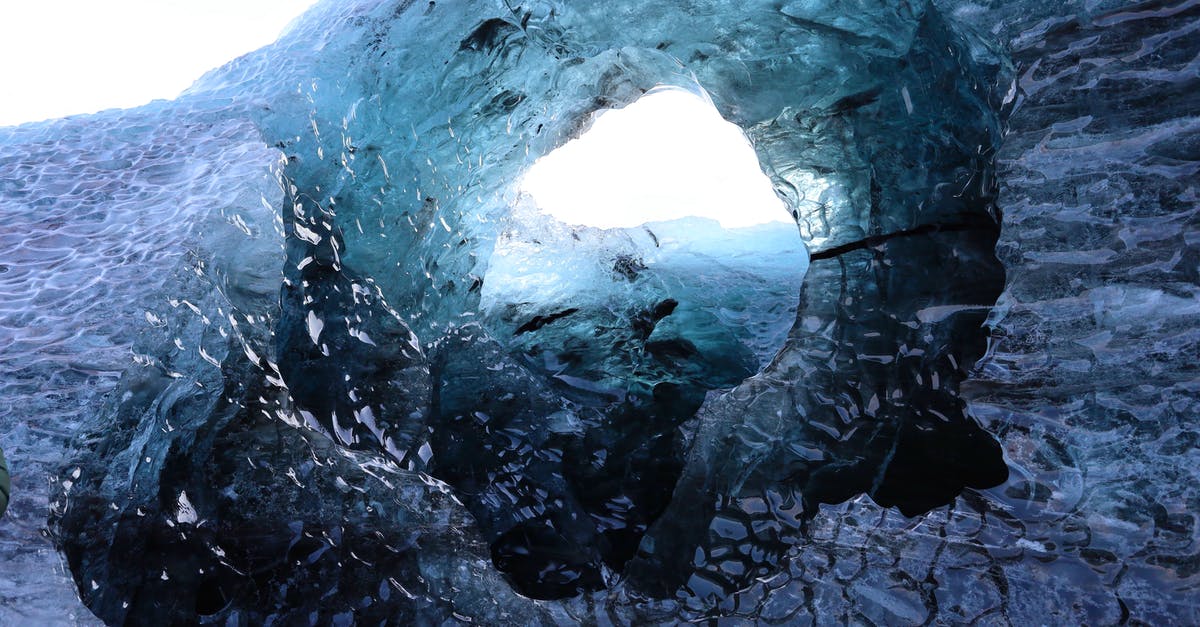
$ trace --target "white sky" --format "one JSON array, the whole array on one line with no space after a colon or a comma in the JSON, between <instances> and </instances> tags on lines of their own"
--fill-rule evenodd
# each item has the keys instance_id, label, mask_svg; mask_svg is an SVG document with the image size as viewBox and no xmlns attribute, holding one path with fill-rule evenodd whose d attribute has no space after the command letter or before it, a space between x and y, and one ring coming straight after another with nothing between
<instances>
[{"instance_id":1,"label":"white sky","mask_svg":"<svg viewBox=\"0 0 1200 627\"><path fill-rule=\"evenodd\" d=\"M531 195L540 210L565 223L603 228L629 227L690 216L713 218L729 229L773 222L795 223L781 200L776 196L767 177L762 173L757 156L740 128L722 118L712 104L679 88L653 91L625 108L602 113L583 135L538 160L523 178L520 188Z\"/></svg>"},{"instance_id":2,"label":"white sky","mask_svg":"<svg viewBox=\"0 0 1200 627\"><path fill-rule=\"evenodd\" d=\"M205 72L275 40L286 25L315 2L309 0L0 0L0 126L144 104L154 99L174 97Z\"/></svg>"}]
</instances>

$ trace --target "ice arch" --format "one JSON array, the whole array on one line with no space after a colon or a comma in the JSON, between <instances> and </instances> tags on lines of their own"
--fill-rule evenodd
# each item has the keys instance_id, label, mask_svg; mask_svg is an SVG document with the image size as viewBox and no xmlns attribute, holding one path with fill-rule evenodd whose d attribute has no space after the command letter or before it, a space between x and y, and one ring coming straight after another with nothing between
<instances>
[{"instance_id":1,"label":"ice arch","mask_svg":"<svg viewBox=\"0 0 1200 627\"><path fill-rule=\"evenodd\" d=\"M710 389L729 387L756 373L778 353L793 322L808 258L794 219L763 174L752 147L739 128L723 120L704 95L658 87L622 109L599 111L585 133L536 161L518 183L518 195L497 239L481 284L479 310L485 319L506 321L493 333L520 336L523 347L562 353L550 359L559 375L578 375L564 362L582 358L566 347L593 344L619 346L625 342L598 329L627 326L618 312L673 302L671 313L647 336L650 353L683 351L669 359L682 360L686 355L720 354L727 365L743 364L724 374L709 373ZM589 384L624 388L643 353L622 369L590 369ZM551 328L573 325L576 331L548 336L530 321L550 321L558 316L572 319ZM596 346L588 362L595 362L606 349Z\"/></svg>"},{"instance_id":2,"label":"ice arch","mask_svg":"<svg viewBox=\"0 0 1200 627\"><path fill-rule=\"evenodd\" d=\"M55 524L86 603L109 621L248 616L446 617L460 610L493 621L559 616L611 586L640 599L684 598L694 611L723 604L780 569L821 505L862 495L912 516L946 503L967 486L993 486L1007 475L997 443L966 414L957 387L986 346L982 325L1004 282L993 248L999 234L993 161L1007 105L1007 66L993 51L955 31L928 3L751 3L423 3L389 2L321 3L279 43L213 72L174 106L203 120L249 119L281 156L280 188L264 194L283 231L284 258L233 258L261 271L249 282L230 259L198 268L202 280L176 286L214 314L195 321L183 314L171 330L188 341L148 348L166 372L133 371L96 423L110 428L100 452L82 454ZM513 350L511 340L597 322L560 309L509 322L480 310L493 252L513 209L509 188L536 159L578 135L594 111L628 105L659 84L710 93L720 113L746 131L813 255L785 347L767 363L714 388L693 384L721 367L727 353L696 351L679 341L659 346L663 365L624 391L559 369L561 364L603 365L613 345L653 354L654 332L673 323L677 304L669 297L621 312L601 355L582 345L570 357ZM262 489L260 465L244 466L247 450L293 480ZM269 239L274 216L259 212L246 231ZM103 555L79 538L114 538L115 548ZM161 432L144 444L146 455L128 460L131 443ZM197 337L208 344L204 352L172 349ZM283 267L276 307L269 277ZM573 602L529 604L527 596ZM310 587L330 594L296 596Z\"/></svg>"}]
</instances>

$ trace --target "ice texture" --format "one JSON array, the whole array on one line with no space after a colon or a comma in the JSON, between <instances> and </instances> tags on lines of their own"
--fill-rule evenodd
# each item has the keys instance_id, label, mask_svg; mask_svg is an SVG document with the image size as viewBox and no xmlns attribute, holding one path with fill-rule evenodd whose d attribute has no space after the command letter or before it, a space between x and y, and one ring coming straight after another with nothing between
<instances>
[{"instance_id":1,"label":"ice texture","mask_svg":"<svg viewBox=\"0 0 1200 627\"><path fill-rule=\"evenodd\" d=\"M1195 101L1200 2L971 3L865 0L606 2L326 1L298 20L278 42L210 73L175 101L0 130L0 439L13 473L13 499L0 527L0 623L443 624L598 624L692 621L714 616L744 623L1197 623L1197 286L1200 282ZM747 134L808 249L695 221L616 230L574 229L539 216L515 186L533 161L586 130L595 112L625 106L660 85L702 93Z\"/></svg>"}]
</instances>

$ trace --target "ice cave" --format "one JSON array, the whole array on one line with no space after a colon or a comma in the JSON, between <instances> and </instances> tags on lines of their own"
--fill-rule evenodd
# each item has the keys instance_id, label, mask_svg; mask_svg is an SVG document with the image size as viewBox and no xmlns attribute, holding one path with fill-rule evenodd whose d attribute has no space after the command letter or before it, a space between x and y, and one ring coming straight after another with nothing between
<instances>
[{"instance_id":1,"label":"ice cave","mask_svg":"<svg viewBox=\"0 0 1200 627\"><path fill-rule=\"evenodd\" d=\"M434 0L320 0L274 43L209 72L175 100L0 129L0 603L0 625L219 625L1010 624L1200 624L1200 375L1200 0L660 0Z\"/></svg>"}]
</instances>

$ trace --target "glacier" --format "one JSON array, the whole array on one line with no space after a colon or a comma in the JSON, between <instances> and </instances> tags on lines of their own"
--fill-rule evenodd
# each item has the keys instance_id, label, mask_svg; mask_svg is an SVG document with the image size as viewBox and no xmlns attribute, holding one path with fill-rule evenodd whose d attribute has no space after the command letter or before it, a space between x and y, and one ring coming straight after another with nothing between
<instances>
[{"instance_id":1,"label":"glacier","mask_svg":"<svg viewBox=\"0 0 1200 627\"><path fill-rule=\"evenodd\" d=\"M1197 226L1199 1L1182 1L674 0L667 2L322 0L275 43L210 72L176 100L0 130L0 430L12 477L12 499L0 526L0 624L444 624L625 624L719 619L731 623L1197 623L1197 444L1200 254ZM564 224L538 211L518 185L535 161L584 133L600 115L666 88L701 95L745 134L794 223L734 230L700 217L605 229Z\"/></svg>"}]
</instances>

